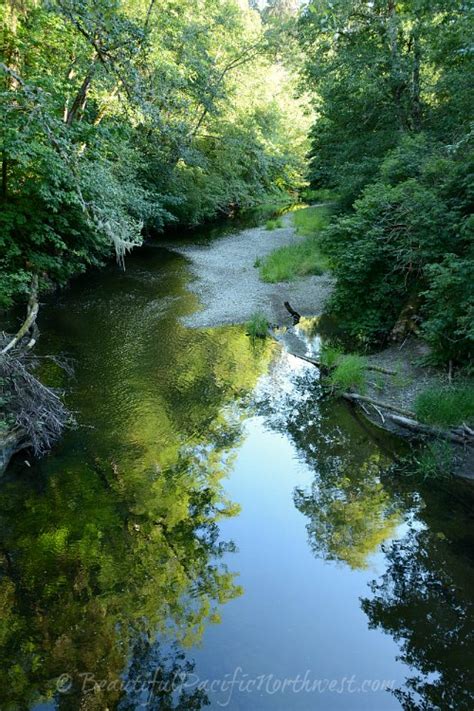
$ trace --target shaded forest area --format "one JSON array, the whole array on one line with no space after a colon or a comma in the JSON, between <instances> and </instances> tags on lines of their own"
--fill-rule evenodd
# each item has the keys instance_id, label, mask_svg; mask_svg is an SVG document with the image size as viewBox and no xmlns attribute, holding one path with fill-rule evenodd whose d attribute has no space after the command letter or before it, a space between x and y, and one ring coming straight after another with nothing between
<instances>
[{"instance_id":1,"label":"shaded forest area","mask_svg":"<svg viewBox=\"0 0 474 711\"><path fill-rule=\"evenodd\" d=\"M316 0L304 9L299 25L299 36L304 54L304 79L314 92L317 117L311 131L312 140L310 178L313 188L332 188L340 195L340 215L324 233L322 245L330 259L337 282L331 308L341 326L362 346L383 345L400 318L410 321L431 347L431 358L435 363L472 364L474 346L473 137L473 4L460 0Z\"/></svg>"},{"instance_id":2,"label":"shaded forest area","mask_svg":"<svg viewBox=\"0 0 474 711\"><path fill-rule=\"evenodd\" d=\"M330 307L341 326L363 347L383 344L404 315L431 345L433 362L463 365L472 361L474 337L474 263L472 231L473 157L472 111L473 101L472 38L474 28L472 3L461 0L313 0L306 4L288 0L254 3L243 0L163 0L56 0L48 2L8 0L1 9L4 28L1 105L3 120L0 238L2 276L0 306L28 295L33 274L39 278L39 289L62 284L89 265L99 265L115 251L119 260L147 235L155 234L171 224L193 225L291 192L294 198L306 183L321 195L331 190L338 198L338 216L323 233L321 246L338 281Z\"/></svg>"},{"instance_id":3,"label":"shaded forest area","mask_svg":"<svg viewBox=\"0 0 474 711\"><path fill-rule=\"evenodd\" d=\"M145 237L171 224L194 225L240 208L247 208L301 185L306 147L307 109L295 96L294 81L281 62L280 49L291 42L286 12L270 8L261 14L241 0L56 0L49 2L7 0L0 10L4 30L1 65L2 166L0 234L1 268L0 307L28 294L33 273L39 277L39 290L63 284L90 265L100 265L115 251L119 260Z\"/></svg>"}]
</instances>

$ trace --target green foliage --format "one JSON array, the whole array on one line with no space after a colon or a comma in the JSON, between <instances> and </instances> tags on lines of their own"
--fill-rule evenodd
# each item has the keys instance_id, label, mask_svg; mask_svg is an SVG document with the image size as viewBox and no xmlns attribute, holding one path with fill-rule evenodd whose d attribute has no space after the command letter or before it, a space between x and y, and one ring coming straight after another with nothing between
<instances>
[{"instance_id":1,"label":"green foliage","mask_svg":"<svg viewBox=\"0 0 474 711\"><path fill-rule=\"evenodd\" d=\"M357 389L362 394L366 388L366 372L365 370L366 362L363 357L356 354L342 355L337 361L337 364L329 376L328 380L331 385L339 391L345 391L353 388Z\"/></svg>"},{"instance_id":2,"label":"green foliage","mask_svg":"<svg viewBox=\"0 0 474 711\"><path fill-rule=\"evenodd\" d=\"M326 227L329 221L329 212L327 208L314 206L296 210L292 213L293 221L295 227L298 234L305 236L312 236L314 235Z\"/></svg>"},{"instance_id":3,"label":"green foliage","mask_svg":"<svg viewBox=\"0 0 474 711\"><path fill-rule=\"evenodd\" d=\"M132 0L38 3L30 1L6 4L0 10L4 35L1 75L0 106L3 121L0 242L0 307L25 294L33 271L41 276L41 288L64 283L90 265L100 265L115 252L119 260L146 235L156 234L168 223L195 225L219 215L254 206L270 197L280 203L283 195L301 185L307 125L303 101L294 98L294 83L272 52L278 35L277 19L265 25L258 12L238 0L185 0L177 5L175 0L146 4Z\"/></svg>"},{"instance_id":4,"label":"green foliage","mask_svg":"<svg viewBox=\"0 0 474 711\"><path fill-rule=\"evenodd\" d=\"M317 116L311 132L310 177L311 189L337 190L339 215L324 233L321 243L338 280L330 307L342 327L361 344L383 344L407 302L415 303L423 333L433 349L433 361L467 363L474 358L473 314L474 310L472 194L473 148L470 106L473 102L472 55L469 49L474 17L467 6L440 0L434 13L429 4L415 1L401 4L344 0L336 2L312 0L300 19L300 43L306 54L305 79L314 88Z\"/></svg>"},{"instance_id":5,"label":"green foliage","mask_svg":"<svg viewBox=\"0 0 474 711\"><path fill-rule=\"evenodd\" d=\"M300 194L301 200L306 203L322 203L333 202L337 200L337 195L334 190L327 188L322 188L316 189L306 188L302 190L301 189Z\"/></svg>"},{"instance_id":6,"label":"green foliage","mask_svg":"<svg viewBox=\"0 0 474 711\"><path fill-rule=\"evenodd\" d=\"M326 261L318 248L317 244L308 241L300 244L296 244L282 247L271 253L260 267L260 275L263 281L272 283L286 281L292 281L298 277L313 274L322 274L326 265Z\"/></svg>"},{"instance_id":7,"label":"green foliage","mask_svg":"<svg viewBox=\"0 0 474 711\"><path fill-rule=\"evenodd\" d=\"M463 423L470 424L474 423L474 385L466 383L465 384L442 388L430 388L419 394L415 403L415 412L419 420L428 424L448 427L452 427Z\"/></svg>"},{"instance_id":8,"label":"green foliage","mask_svg":"<svg viewBox=\"0 0 474 711\"><path fill-rule=\"evenodd\" d=\"M341 350L339 348L332 346L328 344L323 344L319 356L320 361L322 365L329 369L334 368L340 360L343 355Z\"/></svg>"},{"instance_id":9,"label":"green foliage","mask_svg":"<svg viewBox=\"0 0 474 711\"><path fill-rule=\"evenodd\" d=\"M423 293L425 300L425 321L423 325L423 334L433 350L433 360L440 363L450 361L464 363L472 369L474 365L474 255L472 251L465 256L458 256L454 254L446 254L440 263L428 265L426 272L427 288Z\"/></svg>"},{"instance_id":10,"label":"green foliage","mask_svg":"<svg viewBox=\"0 0 474 711\"><path fill-rule=\"evenodd\" d=\"M418 452L407 460L406 468L404 473L413 476L420 476L424 479L430 480L443 479L453 474L454 454L452 444L443 440L435 440L435 441L424 444Z\"/></svg>"},{"instance_id":11,"label":"green foliage","mask_svg":"<svg viewBox=\"0 0 474 711\"><path fill-rule=\"evenodd\" d=\"M270 231L283 227L283 223L280 217L279 218L273 219L267 220L266 225L266 229Z\"/></svg>"},{"instance_id":12,"label":"green foliage","mask_svg":"<svg viewBox=\"0 0 474 711\"><path fill-rule=\"evenodd\" d=\"M269 324L268 320L264 314L260 312L255 312L246 324L246 329L247 335L253 338L265 338L268 336Z\"/></svg>"},{"instance_id":13,"label":"green foliage","mask_svg":"<svg viewBox=\"0 0 474 711\"><path fill-rule=\"evenodd\" d=\"M327 267L327 260L322 253L319 244L319 232L328 222L329 216L325 208L315 208L296 210L293 214L294 223L298 233L305 236L305 240L292 245L287 245L276 250L266 257L260 268L260 275L263 281L272 283L293 280L300 276L313 274L317 275L323 273Z\"/></svg>"}]
</instances>

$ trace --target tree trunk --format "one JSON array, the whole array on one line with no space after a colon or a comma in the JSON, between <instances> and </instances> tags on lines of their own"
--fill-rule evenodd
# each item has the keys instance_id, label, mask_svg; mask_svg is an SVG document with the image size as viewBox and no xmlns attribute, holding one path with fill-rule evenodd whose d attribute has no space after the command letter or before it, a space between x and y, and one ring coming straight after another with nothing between
<instances>
[{"instance_id":1,"label":"tree trunk","mask_svg":"<svg viewBox=\"0 0 474 711\"><path fill-rule=\"evenodd\" d=\"M6 152L7 151L3 150L2 155L2 177L1 194L3 201L6 201L8 192L7 181L8 177L7 172L7 165L8 161Z\"/></svg>"},{"instance_id":2,"label":"tree trunk","mask_svg":"<svg viewBox=\"0 0 474 711\"><path fill-rule=\"evenodd\" d=\"M413 34L413 68L412 91L412 115L413 127L415 131L421 130L422 119L421 96L420 70L421 62L421 56L420 37L418 27Z\"/></svg>"},{"instance_id":3,"label":"tree trunk","mask_svg":"<svg viewBox=\"0 0 474 711\"><path fill-rule=\"evenodd\" d=\"M89 69L82 83L70 108L67 112L66 123L70 127L75 119L80 109L84 108L87 97L87 93L91 83L93 75L95 71L96 61L94 60Z\"/></svg>"}]
</instances>

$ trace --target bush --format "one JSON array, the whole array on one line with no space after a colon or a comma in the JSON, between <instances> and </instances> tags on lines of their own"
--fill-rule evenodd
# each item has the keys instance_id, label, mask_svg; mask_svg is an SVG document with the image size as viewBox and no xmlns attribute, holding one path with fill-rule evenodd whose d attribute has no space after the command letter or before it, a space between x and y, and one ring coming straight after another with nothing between
<instances>
[{"instance_id":1,"label":"bush","mask_svg":"<svg viewBox=\"0 0 474 711\"><path fill-rule=\"evenodd\" d=\"M474 254L462 258L448 253L440 264L430 265L427 269L428 288L424 291L425 305L424 311L426 318L423 327L424 336L433 349L432 361L441 363L451 360L457 363L465 363L472 368L474 360Z\"/></svg>"},{"instance_id":2,"label":"bush","mask_svg":"<svg viewBox=\"0 0 474 711\"><path fill-rule=\"evenodd\" d=\"M472 224L468 215L469 187L463 176L468 169L462 166L453 158L440 157L432 147L430 154L425 142L419 137L406 142L388 155L381 168L379 181L366 187L361 197L354 203L354 213L335 219L321 237L321 248L327 254L337 282L329 307L343 328L362 344L382 344L395 324L404 306L410 301L418 301L425 323L424 332L434 351L435 358L439 363L451 359L466 363L473 351L472 315L474 311L473 260L469 245L472 241Z\"/></svg>"},{"instance_id":3,"label":"bush","mask_svg":"<svg viewBox=\"0 0 474 711\"><path fill-rule=\"evenodd\" d=\"M260 312L255 312L252 316L246 325L247 336L248 335L252 338L266 338L268 334L269 327L269 323L265 315Z\"/></svg>"},{"instance_id":4,"label":"bush","mask_svg":"<svg viewBox=\"0 0 474 711\"><path fill-rule=\"evenodd\" d=\"M443 388L431 388L424 391L417 397L414 408L417 417L420 421L430 425L452 427L464 423L474 423L474 386L467 384Z\"/></svg>"}]
</instances>

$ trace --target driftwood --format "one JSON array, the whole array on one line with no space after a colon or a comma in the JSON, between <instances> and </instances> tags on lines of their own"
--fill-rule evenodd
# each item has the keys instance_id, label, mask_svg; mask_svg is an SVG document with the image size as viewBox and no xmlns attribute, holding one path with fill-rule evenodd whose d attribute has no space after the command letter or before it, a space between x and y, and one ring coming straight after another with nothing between
<instances>
[{"instance_id":1,"label":"driftwood","mask_svg":"<svg viewBox=\"0 0 474 711\"><path fill-rule=\"evenodd\" d=\"M39 310L38 295L38 278L35 274L32 279L31 290L30 296L27 308L27 315L22 325L16 334L0 351L0 355L4 355L18 344L28 333L33 327L34 327ZM29 351L33 347L36 341L36 338L31 338L26 347Z\"/></svg>"},{"instance_id":2,"label":"driftwood","mask_svg":"<svg viewBox=\"0 0 474 711\"><path fill-rule=\"evenodd\" d=\"M380 408L384 410L388 410L399 414L399 415L413 419L415 418L415 414L413 412L404 410L393 405L389 403L358 394L359 393L352 393L346 392L342 394L343 398L357 402L366 403L371 405L375 408Z\"/></svg>"},{"instance_id":3,"label":"driftwood","mask_svg":"<svg viewBox=\"0 0 474 711\"><path fill-rule=\"evenodd\" d=\"M4 469L12 455L20 449L31 447L37 457L43 454L51 447L61 434L68 421L72 421L71 415L64 404L61 397L62 393L41 383L33 374L39 359L33 355L32 349L37 339L36 319L39 311L38 296L38 279L35 275L32 279L31 291L25 320L15 335L0 334L0 375L6 407L9 430L0 444L0 469ZM59 366L63 365L58 358L52 358ZM66 362L65 369L69 368Z\"/></svg>"},{"instance_id":4,"label":"driftwood","mask_svg":"<svg viewBox=\"0 0 474 711\"><path fill-rule=\"evenodd\" d=\"M307 356L292 352L288 352L293 356L306 361L310 363L320 369L326 372L330 370L327 366L323 365L320 361ZM367 364L363 367L367 370L389 375L396 375L397 371L390 370L382 367L370 364Z\"/></svg>"},{"instance_id":5,"label":"driftwood","mask_svg":"<svg viewBox=\"0 0 474 711\"><path fill-rule=\"evenodd\" d=\"M388 403L358 394L358 393L345 392L340 395L346 400L360 404L365 403L371 405L378 413L384 423L385 418L404 428L422 435L444 439L459 444L474 443L474 433L466 424L461 428L447 430L418 422L415 418L414 413L407 411L401 409ZM380 412L384 409L384 415Z\"/></svg>"},{"instance_id":6,"label":"driftwood","mask_svg":"<svg viewBox=\"0 0 474 711\"><path fill-rule=\"evenodd\" d=\"M389 403L353 392L344 392L339 395L349 402L358 404L368 415L369 413L365 405L370 405L376 411L384 425L387 418L395 424L419 435L441 438L462 445L474 445L474 430L465 423L460 427L449 429L444 429L417 422L415 413L403 409ZM315 366L324 374L330 373L333 368L326 366L322 362L308 356L288 351L288 353ZM375 365L366 364L364 369L390 375L396 375L398 372ZM298 323L300 315L290 306L289 302L284 302L285 307Z\"/></svg>"},{"instance_id":7,"label":"driftwood","mask_svg":"<svg viewBox=\"0 0 474 711\"><path fill-rule=\"evenodd\" d=\"M414 413L377 399L351 392L342 392L341 397L348 401L358 404L369 415L365 405L372 406L384 424L386 419L403 428L424 436L436 437L460 444L474 444L474 431L465 423L460 427L446 430L421 423L416 420ZM329 373L331 369L311 357L289 352L290 354L315 366L325 374ZM367 369L395 375L395 372L373 366L367 366Z\"/></svg>"},{"instance_id":8,"label":"driftwood","mask_svg":"<svg viewBox=\"0 0 474 711\"><path fill-rule=\"evenodd\" d=\"M286 309L290 314L293 318L294 325L297 325L301 319L301 315L291 307L290 302L286 301L285 300L284 305Z\"/></svg>"}]
</instances>

